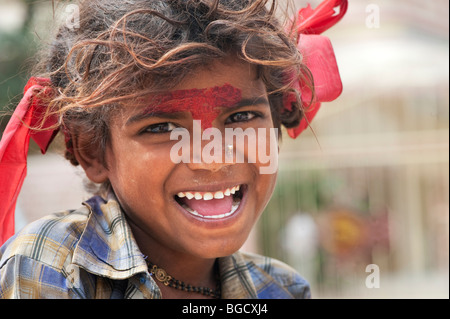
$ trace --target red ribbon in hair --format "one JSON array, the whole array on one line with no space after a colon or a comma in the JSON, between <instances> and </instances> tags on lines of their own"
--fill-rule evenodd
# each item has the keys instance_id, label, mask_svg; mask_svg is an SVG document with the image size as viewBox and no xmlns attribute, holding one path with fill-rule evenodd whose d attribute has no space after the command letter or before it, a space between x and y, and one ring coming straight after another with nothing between
<instances>
[{"instance_id":1,"label":"red ribbon in hair","mask_svg":"<svg viewBox=\"0 0 450 319\"><path fill-rule=\"evenodd\" d=\"M311 72L314 80L315 98L311 104L312 91L303 83L295 82L294 86L301 94L302 105L309 105L309 108L304 112L304 116L298 127L287 130L290 137L295 138L304 130L308 127L318 111L322 102L327 102L335 100L342 93L342 84L333 48L329 39L324 36L318 35L331 27L335 24L344 16L348 5L347 0L325 0L315 10L311 9L310 5L300 10L296 19L295 25L290 27L298 36L298 41L297 45L304 58L304 62ZM285 109L292 110L292 103L296 101L295 94L288 94L284 99Z\"/></svg>"},{"instance_id":2,"label":"red ribbon in hair","mask_svg":"<svg viewBox=\"0 0 450 319\"><path fill-rule=\"evenodd\" d=\"M14 214L17 198L26 175L27 165L27 156L30 137L37 143L44 155L49 145L58 132L58 129L49 130L48 128L54 127L57 122L56 117L49 117L42 126L40 125L46 110L48 103L43 101L54 93L49 79L41 78L31 78L25 87L23 97L16 109L3 134L0 144L0 246L10 237L14 234ZM42 128L38 130L33 130L34 126Z\"/></svg>"}]
</instances>

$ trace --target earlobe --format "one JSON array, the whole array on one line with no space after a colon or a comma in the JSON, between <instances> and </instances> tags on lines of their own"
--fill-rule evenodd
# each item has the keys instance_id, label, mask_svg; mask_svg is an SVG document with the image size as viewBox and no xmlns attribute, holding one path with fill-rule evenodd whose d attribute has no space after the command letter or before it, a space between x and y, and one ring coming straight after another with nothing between
<instances>
[{"instance_id":1,"label":"earlobe","mask_svg":"<svg viewBox=\"0 0 450 319\"><path fill-rule=\"evenodd\" d=\"M108 170L99 158L98 149L93 146L86 138L74 135L72 135L74 156L85 172L87 177L93 182L100 184L106 182L108 179Z\"/></svg>"},{"instance_id":2,"label":"earlobe","mask_svg":"<svg viewBox=\"0 0 450 319\"><path fill-rule=\"evenodd\" d=\"M108 179L108 174L106 168L104 168L102 164L101 167L90 166L90 167L84 169L87 176L92 182L100 184L106 182Z\"/></svg>"}]
</instances>

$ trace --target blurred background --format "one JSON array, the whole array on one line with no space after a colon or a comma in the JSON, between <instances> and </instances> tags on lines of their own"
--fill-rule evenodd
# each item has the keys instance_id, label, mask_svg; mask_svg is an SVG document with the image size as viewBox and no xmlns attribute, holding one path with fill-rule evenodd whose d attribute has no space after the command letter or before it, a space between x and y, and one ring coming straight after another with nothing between
<instances>
[{"instance_id":1,"label":"blurred background","mask_svg":"<svg viewBox=\"0 0 450 319\"><path fill-rule=\"evenodd\" d=\"M274 195L243 249L277 258L296 268L310 283L314 298L449 298L449 2L445 0L420 1L416 0L350 0L348 13L338 25L324 34L332 39L344 86L343 94L337 101L324 104L312 126L314 131L308 130L293 142L285 133L281 147L279 177ZM19 100L34 63L33 57L39 47L46 47L55 24L73 11L69 0L63 3L40 0L0 0L0 114L11 112ZM27 177L17 204L16 229L46 214L80 206L81 201L89 197L83 187L83 173L64 160L57 144L46 156L38 155L37 146L31 145ZM0 130L6 126L9 116L2 116ZM298 8L305 6L308 1L294 0ZM310 0L312 7L316 7L320 1ZM53 11L63 14L54 16Z\"/></svg>"}]
</instances>

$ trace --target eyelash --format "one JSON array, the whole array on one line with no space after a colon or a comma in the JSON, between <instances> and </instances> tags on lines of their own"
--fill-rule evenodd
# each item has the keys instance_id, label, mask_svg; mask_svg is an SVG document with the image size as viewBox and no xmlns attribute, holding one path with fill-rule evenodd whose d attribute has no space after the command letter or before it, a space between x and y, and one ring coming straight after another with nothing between
<instances>
[{"instance_id":1,"label":"eyelash","mask_svg":"<svg viewBox=\"0 0 450 319\"><path fill-rule=\"evenodd\" d=\"M164 123L159 123L150 125L146 127L145 127L141 133L160 134L168 133L170 132L177 127L174 123L168 122L162 122ZM162 126L167 127L168 127L168 130L155 132L156 131L151 131L154 129L160 129ZM171 130L170 127L170 126L172 126Z\"/></svg>"},{"instance_id":2,"label":"eyelash","mask_svg":"<svg viewBox=\"0 0 450 319\"><path fill-rule=\"evenodd\" d=\"M238 112L234 113L227 118L224 124L243 123L249 122L257 118L259 118L263 117L263 115L257 112L251 111L241 111L243 112ZM160 123L154 124L148 126L143 129L141 133L160 134L168 133L170 132L174 129L178 127L178 126L171 122L164 122ZM250 119L238 120L233 119L233 117L235 117L239 115L243 115L244 114L252 116ZM163 128L161 127L167 128L167 130L161 131L151 131L155 129L157 130Z\"/></svg>"},{"instance_id":3,"label":"eyelash","mask_svg":"<svg viewBox=\"0 0 450 319\"><path fill-rule=\"evenodd\" d=\"M240 112L234 113L229 116L225 122L225 124L240 123L250 122L251 121L257 118L262 118L263 116L263 115L257 112L251 111L244 111ZM249 115L253 116L249 119L234 121L229 119L231 119L234 117L243 114Z\"/></svg>"}]
</instances>

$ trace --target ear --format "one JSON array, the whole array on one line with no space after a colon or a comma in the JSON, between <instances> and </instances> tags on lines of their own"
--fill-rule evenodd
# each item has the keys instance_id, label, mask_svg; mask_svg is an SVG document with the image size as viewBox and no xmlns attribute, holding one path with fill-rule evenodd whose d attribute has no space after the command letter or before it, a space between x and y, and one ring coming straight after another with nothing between
<instances>
[{"instance_id":1,"label":"ear","mask_svg":"<svg viewBox=\"0 0 450 319\"><path fill-rule=\"evenodd\" d=\"M92 182L100 184L106 182L108 179L108 171L104 164L101 160L99 154L99 149L93 144L89 138L85 136L81 136L73 134L72 136L73 148L74 155L79 164L81 165L85 172L87 176Z\"/></svg>"}]
</instances>

